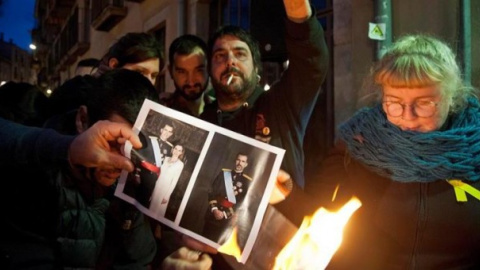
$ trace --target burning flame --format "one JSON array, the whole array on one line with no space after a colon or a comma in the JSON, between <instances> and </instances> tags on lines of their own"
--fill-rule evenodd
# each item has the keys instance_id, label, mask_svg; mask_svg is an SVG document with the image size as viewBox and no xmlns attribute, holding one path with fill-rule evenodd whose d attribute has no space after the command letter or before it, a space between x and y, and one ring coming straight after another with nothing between
<instances>
[{"instance_id":1,"label":"burning flame","mask_svg":"<svg viewBox=\"0 0 480 270\"><path fill-rule=\"evenodd\" d=\"M237 227L235 226L230 236L224 244L218 248L218 251L222 253L230 255L234 257L239 261L240 261L241 257L241 252L240 248L237 243Z\"/></svg>"},{"instance_id":2,"label":"burning flame","mask_svg":"<svg viewBox=\"0 0 480 270\"><path fill-rule=\"evenodd\" d=\"M330 212L323 208L318 209L312 217L305 217L298 231L286 246L282 250L276 258L274 270L309 269L325 269L336 251L339 247L342 241L343 229L353 213L361 206L361 202L356 198L352 198L349 202L344 205L338 212Z\"/></svg>"}]
</instances>

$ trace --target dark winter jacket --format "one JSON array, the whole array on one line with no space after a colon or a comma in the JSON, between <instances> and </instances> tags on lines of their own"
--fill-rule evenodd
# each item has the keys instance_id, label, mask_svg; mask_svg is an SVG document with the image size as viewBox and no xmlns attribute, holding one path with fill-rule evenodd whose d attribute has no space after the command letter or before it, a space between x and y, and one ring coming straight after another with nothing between
<instances>
[{"instance_id":1,"label":"dark winter jacket","mask_svg":"<svg viewBox=\"0 0 480 270\"><path fill-rule=\"evenodd\" d=\"M8 179L5 173L2 180L3 185L0 194L0 205L2 212L0 219L0 269L19 269L32 267L36 269L89 268L101 267L103 269L113 268L138 269L146 268L153 258L156 251L154 239L148 222L134 207L112 196L110 190L99 189L92 180L71 176L67 158L68 148L74 137L60 136L55 131L22 127L0 119L0 166L5 172L10 171L18 177ZM93 189L78 188L79 181L88 181ZM129 226L125 227L125 221L130 221ZM88 170L84 170L84 175L88 175Z\"/></svg>"}]
</instances>

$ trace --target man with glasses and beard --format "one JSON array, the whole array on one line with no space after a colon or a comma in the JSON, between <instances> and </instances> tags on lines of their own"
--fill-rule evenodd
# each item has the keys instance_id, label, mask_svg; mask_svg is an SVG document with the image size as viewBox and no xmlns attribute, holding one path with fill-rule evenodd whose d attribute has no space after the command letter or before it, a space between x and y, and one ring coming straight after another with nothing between
<instances>
[{"instance_id":1,"label":"man with glasses and beard","mask_svg":"<svg viewBox=\"0 0 480 270\"><path fill-rule=\"evenodd\" d=\"M209 82L207 67L206 43L200 38L194 35L186 34L175 39L171 44L169 48L169 62L168 69L175 86L175 91L172 93L163 93L161 97L161 101L163 105L184 113L198 117L203 111L204 106L211 103L213 99L206 92Z\"/></svg>"}]
</instances>

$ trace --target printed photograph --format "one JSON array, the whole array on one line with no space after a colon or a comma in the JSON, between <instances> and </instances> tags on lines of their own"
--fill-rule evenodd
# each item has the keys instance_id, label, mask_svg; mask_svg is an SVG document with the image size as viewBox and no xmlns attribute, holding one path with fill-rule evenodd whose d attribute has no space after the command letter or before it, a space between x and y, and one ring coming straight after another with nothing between
<instances>
[{"instance_id":1,"label":"printed photograph","mask_svg":"<svg viewBox=\"0 0 480 270\"><path fill-rule=\"evenodd\" d=\"M283 156L284 150L236 133L168 108L146 99L133 127L142 141L142 148L134 150L128 142L125 147L125 155L131 159L135 167L133 172L122 172L114 195L134 205L145 214L180 232L188 235L217 249L227 244L232 245L240 252L239 261L246 261L257 236L276 178Z\"/></svg>"},{"instance_id":2,"label":"printed photograph","mask_svg":"<svg viewBox=\"0 0 480 270\"><path fill-rule=\"evenodd\" d=\"M276 159L276 154L221 134L216 133L211 142L207 153L186 205L184 213L180 221L180 226L204 237L211 246L223 245L231 238L234 229L240 250L244 249L256 217L258 208L265 193L272 167Z\"/></svg>"}]
</instances>

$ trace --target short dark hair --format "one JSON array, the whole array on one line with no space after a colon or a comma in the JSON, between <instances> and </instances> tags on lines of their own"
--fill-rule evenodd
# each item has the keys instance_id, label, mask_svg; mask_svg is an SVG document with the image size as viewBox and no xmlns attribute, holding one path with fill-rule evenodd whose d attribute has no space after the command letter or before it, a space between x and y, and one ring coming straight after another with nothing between
<instances>
[{"instance_id":1,"label":"short dark hair","mask_svg":"<svg viewBox=\"0 0 480 270\"><path fill-rule=\"evenodd\" d=\"M145 61L152 58L156 58L160 59L161 64L163 60L163 48L162 44L158 41L154 35L147 33L141 32L137 33L133 32L132 33L128 33L122 37L113 45L109 49L108 53L106 54L107 60L115 57L118 61L118 67L122 67L126 64L131 63L137 63Z\"/></svg>"},{"instance_id":2,"label":"short dark hair","mask_svg":"<svg viewBox=\"0 0 480 270\"><path fill-rule=\"evenodd\" d=\"M172 132L175 132L175 127L173 123L174 122L168 121L166 121L162 126L161 130L162 129L166 126L170 126L172 128Z\"/></svg>"},{"instance_id":3,"label":"short dark hair","mask_svg":"<svg viewBox=\"0 0 480 270\"><path fill-rule=\"evenodd\" d=\"M173 62L174 54L176 53L182 55L187 55L192 53L196 48L200 48L207 56L207 47L206 42L199 37L194 35L189 34L185 34L175 39L171 44L169 48L169 60L170 66Z\"/></svg>"},{"instance_id":4,"label":"short dark hair","mask_svg":"<svg viewBox=\"0 0 480 270\"><path fill-rule=\"evenodd\" d=\"M247 162L249 158L249 155L244 152L237 152L237 156L236 154L235 158L238 158L238 156L243 156L247 157Z\"/></svg>"},{"instance_id":5,"label":"short dark hair","mask_svg":"<svg viewBox=\"0 0 480 270\"><path fill-rule=\"evenodd\" d=\"M214 34L210 38L208 42L208 55L209 55L208 59L210 67L211 67L212 56L213 52L213 47L217 39L223 36L228 35L234 36L247 44L252 54L253 62L254 67L257 68L257 74L261 75L262 69L260 47L259 49L258 41L250 34L245 30L240 27L231 25L225 25L218 28Z\"/></svg>"},{"instance_id":6,"label":"short dark hair","mask_svg":"<svg viewBox=\"0 0 480 270\"><path fill-rule=\"evenodd\" d=\"M95 58L87 58L80 60L77 64L77 68L82 67L98 67L100 60Z\"/></svg>"},{"instance_id":7,"label":"short dark hair","mask_svg":"<svg viewBox=\"0 0 480 270\"><path fill-rule=\"evenodd\" d=\"M90 92L86 103L91 124L108 118L114 113L120 115L132 124L134 123L139 112L146 98L155 102L159 102L156 90L149 80L141 74L137 72L125 69L114 69L108 71L98 78L98 83Z\"/></svg>"}]
</instances>

